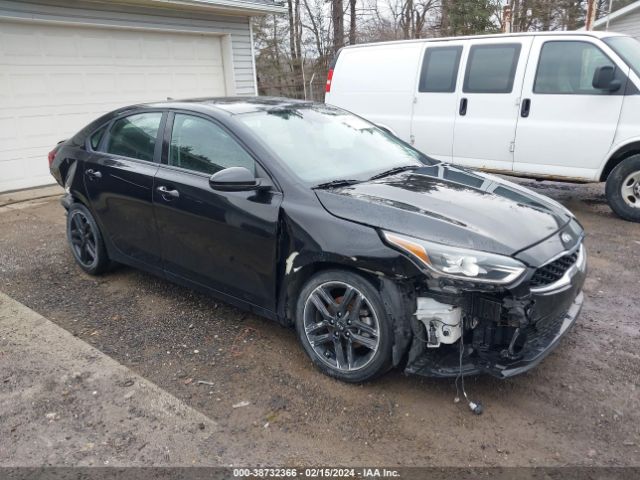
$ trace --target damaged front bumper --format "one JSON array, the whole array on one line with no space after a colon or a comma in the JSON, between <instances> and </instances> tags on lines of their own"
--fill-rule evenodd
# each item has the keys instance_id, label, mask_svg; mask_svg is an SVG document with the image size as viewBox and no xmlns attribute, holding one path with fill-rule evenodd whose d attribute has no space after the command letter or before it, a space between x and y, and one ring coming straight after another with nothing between
<instances>
[{"instance_id":1,"label":"damaged front bumper","mask_svg":"<svg viewBox=\"0 0 640 480\"><path fill-rule=\"evenodd\" d=\"M571 305L565 314L550 322L548 326L545 326L540 329L540 334L534 339L528 339L526 348L523 353L520 359L510 362L502 362L498 361L492 365L488 365L486 369L479 371L484 371L500 378L507 378L527 371L537 365L556 348L562 338L574 324L581 310L584 298L584 294L580 292Z\"/></svg>"},{"instance_id":2,"label":"damaged front bumper","mask_svg":"<svg viewBox=\"0 0 640 480\"><path fill-rule=\"evenodd\" d=\"M553 351L573 325L580 313L584 298L582 288L586 275L586 254L581 247L578 259L560 280L544 288L531 288L526 295L517 297L509 293L502 295L478 292L464 293L451 302L460 310L460 334L454 329L451 313L446 316L441 314L437 324L448 329L449 340L439 332L435 332L432 324L422 319L414 318L414 338L405 372L432 377L455 377L461 373L465 375L487 374L500 378L507 378L531 370ZM418 307L417 314L422 313ZM427 331L430 325L432 332Z\"/></svg>"}]
</instances>

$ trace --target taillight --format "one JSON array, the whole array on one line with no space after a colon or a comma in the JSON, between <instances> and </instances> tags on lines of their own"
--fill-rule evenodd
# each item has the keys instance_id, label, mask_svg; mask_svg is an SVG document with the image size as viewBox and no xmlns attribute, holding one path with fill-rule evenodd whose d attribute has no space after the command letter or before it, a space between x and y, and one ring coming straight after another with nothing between
<instances>
[{"instance_id":1,"label":"taillight","mask_svg":"<svg viewBox=\"0 0 640 480\"><path fill-rule=\"evenodd\" d=\"M48 159L49 167L51 167L53 162L55 158L56 153L58 149L58 146L55 147L55 148L48 153Z\"/></svg>"},{"instance_id":2,"label":"taillight","mask_svg":"<svg viewBox=\"0 0 640 480\"><path fill-rule=\"evenodd\" d=\"M333 74L334 69L330 69L328 72L326 84L326 93L329 93L331 89L331 86Z\"/></svg>"}]
</instances>

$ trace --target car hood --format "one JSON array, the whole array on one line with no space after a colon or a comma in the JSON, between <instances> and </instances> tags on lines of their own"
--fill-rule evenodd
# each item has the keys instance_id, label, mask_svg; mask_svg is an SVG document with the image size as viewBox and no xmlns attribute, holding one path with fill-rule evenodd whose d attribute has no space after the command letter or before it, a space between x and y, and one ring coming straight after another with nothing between
<instances>
[{"instance_id":1,"label":"car hood","mask_svg":"<svg viewBox=\"0 0 640 480\"><path fill-rule=\"evenodd\" d=\"M371 181L367 181L343 187L315 190L318 198L327 211L337 217L383 229L449 245L508 255L513 255L540 242L552 235L570 222L572 216L566 209L552 200L512 183L491 175L475 172L445 164L437 164Z\"/></svg>"}]
</instances>

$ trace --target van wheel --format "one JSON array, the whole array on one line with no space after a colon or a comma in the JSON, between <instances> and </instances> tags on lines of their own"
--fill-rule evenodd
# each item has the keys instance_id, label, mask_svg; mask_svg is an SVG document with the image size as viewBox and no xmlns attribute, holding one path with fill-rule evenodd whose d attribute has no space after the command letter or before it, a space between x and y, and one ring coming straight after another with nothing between
<instances>
[{"instance_id":1,"label":"van wheel","mask_svg":"<svg viewBox=\"0 0 640 480\"><path fill-rule=\"evenodd\" d=\"M640 155L633 155L623 161L613 169L608 178L606 184L606 196L609 204L612 209L617 215L626 220L636 222L640 222Z\"/></svg>"},{"instance_id":2,"label":"van wheel","mask_svg":"<svg viewBox=\"0 0 640 480\"><path fill-rule=\"evenodd\" d=\"M84 205L77 203L73 203L70 207L67 214L67 237L72 253L77 264L87 273L91 275L98 275L106 271L110 263L101 233L91 213Z\"/></svg>"},{"instance_id":3,"label":"van wheel","mask_svg":"<svg viewBox=\"0 0 640 480\"><path fill-rule=\"evenodd\" d=\"M341 270L329 270L314 275L303 287L297 301L295 322L298 336L306 352L317 367L324 373L332 377L351 383L360 383L371 379L387 371L391 365L392 333L391 322L387 315L379 292L369 281L352 272Z\"/></svg>"}]
</instances>

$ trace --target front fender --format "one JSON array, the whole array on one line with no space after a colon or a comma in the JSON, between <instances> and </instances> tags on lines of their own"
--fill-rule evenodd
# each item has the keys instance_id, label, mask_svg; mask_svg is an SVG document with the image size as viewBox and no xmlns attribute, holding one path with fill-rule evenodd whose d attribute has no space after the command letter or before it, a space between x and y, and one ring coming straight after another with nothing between
<instances>
[{"instance_id":1,"label":"front fender","mask_svg":"<svg viewBox=\"0 0 640 480\"><path fill-rule=\"evenodd\" d=\"M358 273L372 282L381 294L387 317L392 323L394 338L392 350L392 364L397 367L403 360L412 340L411 318L415 308L414 287L415 279L424 275L414 263L401 253L386 245L375 228L335 217L324 210L313 210L314 214L301 215L296 219L296 208L289 210L285 209L282 217L279 261L278 296L277 319L283 326L291 326L295 320L295 307L299 292L307 280L318 271L329 269L345 269Z\"/></svg>"}]
</instances>

